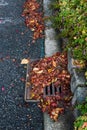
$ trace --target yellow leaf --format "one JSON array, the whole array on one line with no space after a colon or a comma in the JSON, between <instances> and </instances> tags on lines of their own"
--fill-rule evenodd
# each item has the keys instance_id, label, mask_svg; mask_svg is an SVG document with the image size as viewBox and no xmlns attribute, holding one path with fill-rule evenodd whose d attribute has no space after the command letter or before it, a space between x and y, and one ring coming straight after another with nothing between
<instances>
[{"instance_id":1,"label":"yellow leaf","mask_svg":"<svg viewBox=\"0 0 87 130\"><path fill-rule=\"evenodd\" d=\"M85 75L87 78L87 72L86 70Z\"/></svg>"},{"instance_id":2,"label":"yellow leaf","mask_svg":"<svg viewBox=\"0 0 87 130\"><path fill-rule=\"evenodd\" d=\"M84 30L83 29L82 34L85 34L87 32Z\"/></svg>"},{"instance_id":3,"label":"yellow leaf","mask_svg":"<svg viewBox=\"0 0 87 130\"><path fill-rule=\"evenodd\" d=\"M48 73L52 72L52 69L48 69Z\"/></svg>"}]
</instances>

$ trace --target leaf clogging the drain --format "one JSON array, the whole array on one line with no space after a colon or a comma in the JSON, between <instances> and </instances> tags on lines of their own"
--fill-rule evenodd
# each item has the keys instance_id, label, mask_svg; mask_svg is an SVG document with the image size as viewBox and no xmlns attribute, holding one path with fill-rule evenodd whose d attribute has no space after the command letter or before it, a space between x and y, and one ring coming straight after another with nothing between
<instances>
[{"instance_id":1,"label":"leaf clogging the drain","mask_svg":"<svg viewBox=\"0 0 87 130\"><path fill-rule=\"evenodd\" d=\"M60 113L61 114L64 110L64 109L70 106L71 105L70 102L72 98L72 94L70 88L70 75L67 69L67 54L65 53L62 54L58 52L59 53L54 54L53 56L44 58L38 61L32 62L31 64L31 68L32 68L30 72L30 82L32 85L31 95L31 99L37 100L41 100L40 101L38 105L42 110L43 112L47 112L50 116L50 117L56 121ZM44 94L44 90L45 88L48 89L46 93L48 93L48 95L46 97ZM51 92L52 94L54 90L55 90L55 94L56 95L52 95ZM53 84L53 88L50 85ZM51 94L49 96L49 90ZM56 91L56 90L60 90L58 91ZM53 91L52 89L54 89ZM50 89L51 87L51 90Z\"/></svg>"}]
</instances>

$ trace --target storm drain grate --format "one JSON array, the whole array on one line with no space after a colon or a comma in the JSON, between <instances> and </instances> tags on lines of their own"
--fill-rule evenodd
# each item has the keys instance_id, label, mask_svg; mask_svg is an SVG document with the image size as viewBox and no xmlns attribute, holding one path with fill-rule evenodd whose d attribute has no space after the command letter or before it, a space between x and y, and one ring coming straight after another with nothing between
<instances>
[{"instance_id":1,"label":"storm drain grate","mask_svg":"<svg viewBox=\"0 0 87 130\"><path fill-rule=\"evenodd\" d=\"M58 96L56 95L61 94L61 87L60 86L56 87L55 87L53 83L51 84L50 85L45 87L44 90L44 97L49 96Z\"/></svg>"},{"instance_id":2,"label":"storm drain grate","mask_svg":"<svg viewBox=\"0 0 87 130\"><path fill-rule=\"evenodd\" d=\"M30 98L31 96L32 85L30 83L30 79L29 81L30 74L29 73L32 68L31 67L30 63L28 64L27 65L27 69L26 80L25 93L24 98L26 102L39 102L39 100L35 100ZM51 83L50 85L45 87L43 90L43 96L44 98L48 96L57 96L61 94L62 93L61 89L62 91L61 86L57 86L57 87L53 84L55 83ZM31 64L33 60L34 62L37 61L32 59Z\"/></svg>"}]
</instances>

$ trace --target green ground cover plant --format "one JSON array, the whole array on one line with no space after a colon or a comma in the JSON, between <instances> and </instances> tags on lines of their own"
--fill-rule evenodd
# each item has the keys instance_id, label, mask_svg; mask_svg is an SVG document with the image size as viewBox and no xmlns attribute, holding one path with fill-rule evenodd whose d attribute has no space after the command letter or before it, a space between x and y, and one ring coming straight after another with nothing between
<instances>
[{"instance_id":1,"label":"green ground cover plant","mask_svg":"<svg viewBox=\"0 0 87 130\"><path fill-rule=\"evenodd\" d=\"M52 22L52 26L56 29L60 30L60 37L67 38L68 38L68 44L66 44L66 49L70 49L69 48L72 50L72 54L75 59L81 60L87 63L87 0L53 0L55 1L51 3L51 6L50 6L53 11L53 15L50 18Z\"/></svg>"},{"instance_id":2,"label":"green ground cover plant","mask_svg":"<svg viewBox=\"0 0 87 130\"><path fill-rule=\"evenodd\" d=\"M75 130L87 130L87 96L85 100L83 103L79 104L78 104L76 108L81 112L81 115L77 117L77 118L74 123L74 126Z\"/></svg>"}]
</instances>

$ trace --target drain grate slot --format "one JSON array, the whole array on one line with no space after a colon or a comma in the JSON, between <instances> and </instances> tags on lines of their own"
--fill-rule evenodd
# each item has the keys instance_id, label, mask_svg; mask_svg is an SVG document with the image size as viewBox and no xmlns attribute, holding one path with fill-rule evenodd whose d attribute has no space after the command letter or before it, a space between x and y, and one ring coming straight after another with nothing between
<instances>
[{"instance_id":1,"label":"drain grate slot","mask_svg":"<svg viewBox=\"0 0 87 130\"><path fill-rule=\"evenodd\" d=\"M61 87L59 86L60 87L55 87L54 84L50 84L50 86L46 86L44 89L44 96L58 96L56 95L61 94Z\"/></svg>"},{"instance_id":2,"label":"drain grate slot","mask_svg":"<svg viewBox=\"0 0 87 130\"><path fill-rule=\"evenodd\" d=\"M59 87L59 93L61 93L61 87Z\"/></svg>"},{"instance_id":3,"label":"drain grate slot","mask_svg":"<svg viewBox=\"0 0 87 130\"><path fill-rule=\"evenodd\" d=\"M54 88L52 87L52 83L50 86L50 94L52 95L54 91Z\"/></svg>"},{"instance_id":4,"label":"drain grate slot","mask_svg":"<svg viewBox=\"0 0 87 130\"><path fill-rule=\"evenodd\" d=\"M44 90L45 94L45 95L49 95L48 94L47 86Z\"/></svg>"}]
</instances>

